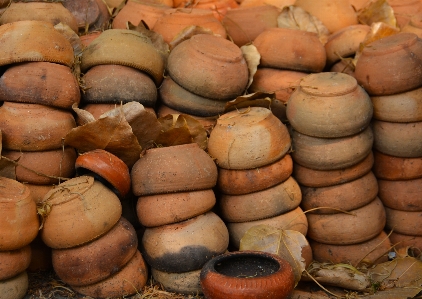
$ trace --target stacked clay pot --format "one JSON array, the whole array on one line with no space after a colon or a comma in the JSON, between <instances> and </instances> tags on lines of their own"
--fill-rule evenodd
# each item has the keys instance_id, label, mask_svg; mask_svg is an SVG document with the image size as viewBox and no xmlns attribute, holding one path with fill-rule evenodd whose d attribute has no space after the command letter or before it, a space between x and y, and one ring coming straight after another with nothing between
<instances>
[{"instance_id":1,"label":"stacked clay pot","mask_svg":"<svg viewBox=\"0 0 422 299\"><path fill-rule=\"evenodd\" d=\"M422 239L421 222L422 204L421 200L422 188L422 145L421 141L422 131L422 102L420 96L422 92L422 65L420 61L422 54L422 41L413 33L399 33L371 43L371 47L364 48L363 52L356 65L356 78L366 89L370 95L374 109L372 124L374 135L374 155L375 159L374 172L378 179L379 189L379 197L384 204L387 216L386 231L393 231L390 238L397 248L410 246L422 251Z\"/></svg>"},{"instance_id":2,"label":"stacked clay pot","mask_svg":"<svg viewBox=\"0 0 422 299\"><path fill-rule=\"evenodd\" d=\"M202 293L199 277L203 265L213 257L223 253L227 250L229 239L227 228L222 220L212 210L216 201L213 189L217 180L217 167L208 154L195 143L166 147L149 149L133 166L131 173L133 193L138 196L137 213L140 223L146 227L142 240L142 251L147 262L151 267L152 275L154 279L162 284L166 290L187 294L193 294Z\"/></svg>"},{"instance_id":3,"label":"stacked clay pot","mask_svg":"<svg viewBox=\"0 0 422 299\"><path fill-rule=\"evenodd\" d=\"M308 235L315 260L325 262L357 264L363 262L370 264L377 262L389 249L388 237L383 232L386 217L383 205L377 196L378 188L377 181L371 170L373 163L372 149L373 139L370 123L373 112L371 100L363 88L358 85L356 79L344 73L325 72L309 75L302 80L299 87L291 96L287 105L287 116L290 122L293 150L292 156L295 163L293 175L301 185L302 195L301 207L308 212L307 217L309 226ZM371 248L379 243L383 243L372 253Z\"/></svg>"},{"instance_id":4,"label":"stacked clay pot","mask_svg":"<svg viewBox=\"0 0 422 299\"><path fill-rule=\"evenodd\" d=\"M24 184L8 178L0 177L0 278L0 290L1 298L8 299L20 299L24 297L28 288L28 277L26 271L30 264L31 258L31 248L29 244L34 240L38 233L39 225L39 221L37 213L36 205L32 198L30 191Z\"/></svg>"},{"instance_id":5,"label":"stacked clay pot","mask_svg":"<svg viewBox=\"0 0 422 299\"><path fill-rule=\"evenodd\" d=\"M224 114L218 118L217 123L210 135L208 146L208 151L218 165L219 172L217 188L219 192L218 205L221 217L226 221L230 236L230 244L233 249L238 249L240 245L240 240L248 229L256 225L265 224L282 229L297 230L306 236L307 230L307 220L299 205L301 201L301 191L295 180L291 177L292 169L292 159L288 153L291 146L291 141L287 127L266 108L254 107L234 111Z\"/></svg>"}]
</instances>

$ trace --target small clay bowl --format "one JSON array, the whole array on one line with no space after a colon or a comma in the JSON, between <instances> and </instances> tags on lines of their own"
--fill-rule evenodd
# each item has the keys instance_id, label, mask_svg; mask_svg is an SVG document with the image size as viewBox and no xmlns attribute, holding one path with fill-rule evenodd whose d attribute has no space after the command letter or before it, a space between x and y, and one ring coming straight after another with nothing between
<instances>
[{"instance_id":1,"label":"small clay bowl","mask_svg":"<svg viewBox=\"0 0 422 299\"><path fill-rule=\"evenodd\" d=\"M299 86L292 94L288 100L286 114L291 125L296 131L309 136L327 138L335 138L349 136L356 134L364 130L369 124L371 120L373 112L372 102L368 95L357 83L356 79L346 74L340 73L323 72L306 76L301 81Z\"/></svg>"},{"instance_id":2,"label":"small clay bowl","mask_svg":"<svg viewBox=\"0 0 422 299\"><path fill-rule=\"evenodd\" d=\"M422 236L422 211L404 211L388 208L390 207L385 207L386 217L386 226L385 224L386 229L389 229L401 234L417 236Z\"/></svg>"},{"instance_id":3,"label":"small clay bowl","mask_svg":"<svg viewBox=\"0 0 422 299\"><path fill-rule=\"evenodd\" d=\"M420 196L422 193L422 177L417 179L403 180L384 180L378 179L379 191L378 195L381 200L386 207L397 210L413 212L422 211L422 200Z\"/></svg>"},{"instance_id":4,"label":"small clay bowl","mask_svg":"<svg viewBox=\"0 0 422 299\"><path fill-rule=\"evenodd\" d=\"M389 180L407 180L421 178L422 176L422 157L412 158L404 158L391 156L387 155L375 150L374 153L374 164L373 171L376 177L380 179Z\"/></svg>"},{"instance_id":5,"label":"small clay bowl","mask_svg":"<svg viewBox=\"0 0 422 299\"><path fill-rule=\"evenodd\" d=\"M64 1L62 5L71 12L74 17L76 21L78 26L79 32L85 32L88 27L88 32L95 30L105 30L109 20L110 20L110 14L107 5L101 0L92 0L88 1L84 0L78 0L74 1Z\"/></svg>"},{"instance_id":6,"label":"small clay bowl","mask_svg":"<svg viewBox=\"0 0 422 299\"><path fill-rule=\"evenodd\" d=\"M13 277L21 273L27 269L30 263L31 257L31 246L27 245L23 247L15 250L0 251L0 281L8 279Z\"/></svg>"},{"instance_id":7,"label":"small clay bowl","mask_svg":"<svg viewBox=\"0 0 422 299\"><path fill-rule=\"evenodd\" d=\"M266 298L283 299L288 298L294 288L295 282L293 270L291 266L288 262L277 255L260 251L238 251L228 253L215 257L206 263L200 274L200 279L203 292L206 298L215 299L231 298L236 299L261 299Z\"/></svg>"},{"instance_id":8,"label":"small clay bowl","mask_svg":"<svg viewBox=\"0 0 422 299\"><path fill-rule=\"evenodd\" d=\"M198 34L176 46L170 53L168 60L167 69L170 76L176 83L191 92L206 98L218 100L233 100L245 91L248 80L248 68L240 48L228 40L213 35L203 34Z\"/></svg>"},{"instance_id":9,"label":"small clay bowl","mask_svg":"<svg viewBox=\"0 0 422 299\"><path fill-rule=\"evenodd\" d=\"M388 95L400 93L415 89L421 86L422 78L422 65L419 60L422 59L422 41L416 34L410 33L400 33L382 38L373 42L368 46L364 48L356 64L355 72L355 76L360 85L371 95Z\"/></svg>"},{"instance_id":10,"label":"small clay bowl","mask_svg":"<svg viewBox=\"0 0 422 299\"><path fill-rule=\"evenodd\" d=\"M416 34L420 38L422 38L422 14L420 11L419 13L413 14L408 23L403 27L402 26L401 32L408 32Z\"/></svg>"},{"instance_id":11,"label":"small clay bowl","mask_svg":"<svg viewBox=\"0 0 422 299\"><path fill-rule=\"evenodd\" d=\"M280 159L287 153L291 146L291 142L288 130L285 125L266 108L258 107L251 107L232 111L220 116L215 126L210 135L208 142L208 153L215 159L218 166L227 169L251 169L270 164Z\"/></svg>"},{"instance_id":12,"label":"small clay bowl","mask_svg":"<svg viewBox=\"0 0 422 299\"><path fill-rule=\"evenodd\" d=\"M81 176L69 180L59 185L46 194L42 202L42 211L44 218L43 228L41 231L41 236L45 244L50 247L56 249L70 248L87 243L105 234L119 221L122 211L120 200L113 192L92 177L86 176Z\"/></svg>"},{"instance_id":13,"label":"small clay bowl","mask_svg":"<svg viewBox=\"0 0 422 299\"><path fill-rule=\"evenodd\" d=\"M106 186L110 186L113 191L116 191L117 195L122 199L127 195L130 189L131 183L129 169L123 161L116 156L102 149L96 149L98 150L88 151L78 156L75 163L75 168L78 175L89 175L93 173L95 178L100 177Z\"/></svg>"},{"instance_id":14,"label":"small clay bowl","mask_svg":"<svg viewBox=\"0 0 422 299\"><path fill-rule=\"evenodd\" d=\"M414 254L414 256L415 256L419 255L422 251L422 235L420 236L414 236L402 234L396 232L392 232L389 238L390 238L391 243L395 245L395 249L406 248L410 249Z\"/></svg>"},{"instance_id":15,"label":"small clay bowl","mask_svg":"<svg viewBox=\"0 0 422 299\"><path fill-rule=\"evenodd\" d=\"M29 284L28 275L26 271L24 271L19 274L11 278L5 280L1 280L0 283L0 294L2 294L2 299L20 299L24 298L27 293Z\"/></svg>"},{"instance_id":16,"label":"small clay bowl","mask_svg":"<svg viewBox=\"0 0 422 299\"><path fill-rule=\"evenodd\" d=\"M74 52L72 46L65 36L55 29L52 24L44 21L16 21L18 22L8 23L0 26L0 42L2 45L0 52L0 65L7 65L22 62L34 62L41 61L57 63L72 67L74 60Z\"/></svg>"},{"instance_id":17,"label":"small clay bowl","mask_svg":"<svg viewBox=\"0 0 422 299\"><path fill-rule=\"evenodd\" d=\"M179 294L192 295L202 295L203 293L200 282L200 274L202 269L180 273L169 273L152 268L151 269L151 273L154 280L161 284L166 291L170 292L174 292Z\"/></svg>"},{"instance_id":18,"label":"small clay bowl","mask_svg":"<svg viewBox=\"0 0 422 299\"><path fill-rule=\"evenodd\" d=\"M326 55L325 50L316 33L300 30L285 28L268 28L257 36L252 43L257 49L261 57L259 66L298 71L311 73L314 72L320 72L324 69L326 62Z\"/></svg>"}]
</instances>

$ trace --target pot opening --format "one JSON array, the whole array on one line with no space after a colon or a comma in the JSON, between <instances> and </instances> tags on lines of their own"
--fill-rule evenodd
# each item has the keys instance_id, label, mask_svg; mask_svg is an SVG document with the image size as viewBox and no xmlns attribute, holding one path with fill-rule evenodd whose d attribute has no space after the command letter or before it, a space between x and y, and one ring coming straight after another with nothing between
<instances>
[{"instance_id":1,"label":"pot opening","mask_svg":"<svg viewBox=\"0 0 422 299\"><path fill-rule=\"evenodd\" d=\"M224 258L215 264L215 271L221 274L232 277L245 278L251 278L262 277L270 275L278 271L280 267L279 263L275 260L269 257L257 255L258 254L244 254L246 255L234 256L228 256Z\"/></svg>"}]
</instances>

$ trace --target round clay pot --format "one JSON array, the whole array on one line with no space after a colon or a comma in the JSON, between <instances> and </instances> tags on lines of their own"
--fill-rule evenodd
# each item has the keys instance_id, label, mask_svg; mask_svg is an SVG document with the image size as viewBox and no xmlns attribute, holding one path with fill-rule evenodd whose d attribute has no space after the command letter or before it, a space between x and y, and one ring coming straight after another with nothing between
<instances>
[{"instance_id":1,"label":"round clay pot","mask_svg":"<svg viewBox=\"0 0 422 299\"><path fill-rule=\"evenodd\" d=\"M422 101L420 100L422 96L422 88L418 88L407 92L405 92L392 95L380 96L372 96L371 98L373 105L374 109L374 113L373 118L377 120L385 121L390 122L398 122L402 123L422 121Z\"/></svg>"},{"instance_id":2,"label":"round clay pot","mask_svg":"<svg viewBox=\"0 0 422 299\"><path fill-rule=\"evenodd\" d=\"M369 172L372 168L374 164L374 156L372 150L365 159L360 162L356 164L343 169L335 170L316 170L308 168L296 163L293 168L293 177L297 180L299 184L308 187L325 187L337 185L346 183L359 178Z\"/></svg>"},{"instance_id":3,"label":"round clay pot","mask_svg":"<svg viewBox=\"0 0 422 299\"><path fill-rule=\"evenodd\" d=\"M78 26L79 32L91 31L96 30L105 30L107 25L110 18L110 14L108 10L107 5L101 0L65 0L62 5L71 12L74 17L76 21Z\"/></svg>"},{"instance_id":4,"label":"round clay pot","mask_svg":"<svg viewBox=\"0 0 422 299\"><path fill-rule=\"evenodd\" d=\"M179 273L169 273L152 268L151 267L151 272L153 279L162 285L166 291L170 292L174 292L179 294L192 295L201 295L203 294L200 282L200 274L202 269L187 272Z\"/></svg>"},{"instance_id":5,"label":"round clay pot","mask_svg":"<svg viewBox=\"0 0 422 299\"><path fill-rule=\"evenodd\" d=\"M397 210L414 212L418 211L422 211L422 200L421 196L422 192L422 177L417 179L405 180L384 180L378 179L379 191L378 195L381 200L386 207Z\"/></svg>"},{"instance_id":6,"label":"round clay pot","mask_svg":"<svg viewBox=\"0 0 422 299\"><path fill-rule=\"evenodd\" d=\"M374 164L373 171L375 175L378 179L389 180L408 180L420 178L422 177L422 157L412 158L403 158L386 155L378 151L374 151Z\"/></svg>"},{"instance_id":7,"label":"round clay pot","mask_svg":"<svg viewBox=\"0 0 422 299\"><path fill-rule=\"evenodd\" d=\"M201 269L208 260L217 255L224 253L228 247L229 237L227 229L223 221L217 215L212 212L206 213L182 222L153 228L146 229L142 239L143 254L148 264L153 268L170 273L182 273Z\"/></svg>"},{"instance_id":8,"label":"round clay pot","mask_svg":"<svg viewBox=\"0 0 422 299\"><path fill-rule=\"evenodd\" d=\"M0 128L2 135L3 148L18 151L29 151L33 152L38 151L55 150L62 147L64 138L69 131L76 127L76 122L71 112L43 105L6 102L0 108Z\"/></svg>"},{"instance_id":9,"label":"round clay pot","mask_svg":"<svg viewBox=\"0 0 422 299\"><path fill-rule=\"evenodd\" d=\"M273 217L265 219L245 222L235 223L227 223L227 227L229 232L230 240L230 244L233 248L238 249L240 245L240 241L244 234L252 227L258 225L267 225L272 226L278 229L289 230L294 230L306 235L308 230L308 224L306 216L301 208L297 206L297 208L293 210L283 214Z\"/></svg>"},{"instance_id":10,"label":"round clay pot","mask_svg":"<svg viewBox=\"0 0 422 299\"><path fill-rule=\"evenodd\" d=\"M240 7L255 7L265 5L271 5L282 8L283 7L287 6L294 5L295 0L265 0L267 1L259 0L242 0L240 3Z\"/></svg>"},{"instance_id":11,"label":"round clay pot","mask_svg":"<svg viewBox=\"0 0 422 299\"><path fill-rule=\"evenodd\" d=\"M401 32L408 32L416 34L420 38L422 38L422 13L418 12L420 13L413 14L410 19L408 23L402 27Z\"/></svg>"},{"instance_id":12,"label":"round clay pot","mask_svg":"<svg viewBox=\"0 0 422 299\"><path fill-rule=\"evenodd\" d=\"M23 247L15 250L0 251L0 281L8 279L13 277L21 273L27 269L30 263L31 257L31 246L27 245Z\"/></svg>"},{"instance_id":13,"label":"round clay pot","mask_svg":"<svg viewBox=\"0 0 422 299\"><path fill-rule=\"evenodd\" d=\"M390 5L394 12L394 16L395 16L397 23L398 28L403 28L410 20L413 15L416 14L422 10L422 6L420 1L416 0L387 0L388 4Z\"/></svg>"},{"instance_id":14,"label":"round clay pot","mask_svg":"<svg viewBox=\"0 0 422 299\"><path fill-rule=\"evenodd\" d=\"M54 28L52 24L41 21L16 21L18 22L8 23L0 26L0 42L2 45L0 52L0 65L7 65L22 62L32 62L43 61L61 64L72 67L74 60L74 54L73 47L63 34Z\"/></svg>"},{"instance_id":15,"label":"round clay pot","mask_svg":"<svg viewBox=\"0 0 422 299\"><path fill-rule=\"evenodd\" d=\"M325 50L316 33L300 30L285 28L268 28L257 36L252 43L257 49L261 57L260 62L260 66L267 67L305 72L322 72L326 63L326 55Z\"/></svg>"},{"instance_id":16,"label":"round clay pot","mask_svg":"<svg viewBox=\"0 0 422 299\"><path fill-rule=\"evenodd\" d=\"M422 121L409 123L396 123L373 120L372 123L372 128L374 135L374 142L373 147L380 152L392 156L406 158L415 158L422 157L422 142L420 142L422 134Z\"/></svg>"},{"instance_id":17,"label":"round clay pot","mask_svg":"<svg viewBox=\"0 0 422 299\"><path fill-rule=\"evenodd\" d=\"M206 98L218 100L233 100L245 91L248 80L248 68L240 48L228 40L216 36L205 34L198 34L176 46L170 53L168 60L167 69L170 76L176 83L191 92Z\"/></svg>"},{"instance_id":18,"label":"round clay pot","mask_svg":"<svg viewBox=\"0 0 422 299\"><path fill-rule=\"evenodd\" d=\"M293 163L290 155L286 154L284 157L277 161L259 168L242 170L218 168L217 188L223 193L229 195L240 195L260 191L274 186L283 182L289 178L293 170Z\"/></svg>"},{"instance_id":19,"label":"round clay pot","mask_svg":"<svg viewBox=\"0 0 422 299\"><path fill-rule=\"evenodd\" d=\"M105 186L109 185L113 191L115 191L120 198L124 198L130 190L131 184L129 169L123 161L116 156L102 149L96 149L98 150L89 151L79 155L75 162L75 166L77 174L82 175L94 173L94 178L98 176L106 182Z\"/></svg>"},{"instance_id":20,"label":"round clay pot","mask_svg":"<svg viewBox=\"0 0 422 299\"><path fill-rule=\"evenodd\" d=\"M71 109L73 104L79 105L80 99L80 91L78 83L70 68L59 64L46 62L28 62L30 63L15 64L9 67L3 74L0 79L0 100L5 101L38 104L60 108Z\"/></svg>"},{"instance_id":21,"label":"round clay pot","mask_svg":"<svg viewBox=\"0 0 422 299\"><path fill-rule=\"evenodd\" d=\"M41 236L45 244L50 247L56 249L60 249L73 247L87 243L105 234L117 223L121 216L122 208L119 198L110 190L92 177L86 176L81 176L69 180L61 184L46 194L42 202L42 208L45 214L43 228L41 231Z\"/></svg>"},{"instance_id":22,"label":"round clay pot","mask_svg":"<svg viewBox=\"0 0 422 299\"><path fill-rule=\"evenodd\" d=\"M396 249L410 247L410 249L415 255L413 256L418 256L422 251L422 235L420 236L414 236L401 234L396 232L392 232L389 238Z\"/></svg>"},{"instance_id":23,"label":"round clay pot","mask_svg":"<svg viewBox=\"0 0 422 299\"><path fill-rule=\"evenodd\" d=\"M302 194L299 185L291 176L289 179L279 184L264 190L242 195L228 195L222 194L219 198L219 205L221 217L228 222L243 222L252 221L269 218L291 211L298 207L302 198Z\"/></svg>"},{"instance_id":24,"label":"round clay pot","mask_svg":"<svg viewBox=\"0 0 422 299\"><path fill-rule=\"evenodd\" d=\"M0 206L0 251L7 251L19 249L29 244L35 238L38 233L39 225L39 221L37 213L37 208L35 203L32 199L29 189L25 185L14 180L3 177L0 177Z\"/></svg>"},{"instance_id":25,"label":"round clay pot","mask_svg":"<svg viewBox=\"0 0 422 299\"><path fill-rule=\"evenodd\" d=\"M292 94L288 100L286 114L291 126L297 131L303 134L310 136L326 138L335 138L348 136L356 134L364 130L369 124L371 120L373 112L371 100L367 93L358 85L356 79L346 74L340 73L323 72L306 76L301 81L299 86Z\"/></svg>"},{"instance_id":26,"label":"round clay pot","mask_svg":"<svg viewBox=\"0 0 422 299\"><path fill-rule=\"evenodd\" d=\"M360 162L371 152L374 138L371 128L368 126L365 130L358 134L352 136L337 138L318 138L305 135L295 131L291 132L292 140L292 146L293 150L292 155L294 162L311 169L320 170L337 170L347 168Z\"/></svg>"},{"instance_id":27,"label":"round clay pot","mask_svg":"<svg viewBox=\"0 0 422 299\"><path fill-rule=\"evenodd\" d=\"M96 298L113 298L120 297L118 298L129 296L141 291L141 290L146 284L148 277L148 268L142 256L138 250L136 253L123 269L106 279L96 283L84 286L72 286L72 288L79 293L84 295Z\"/></svg>"},{"instance_id":28,"label":"round clay pot","mask_svg":"<svg viewBox=\"0 0 422 299\"><path fill-rule=\"evenodd\" d=\"M229 112L219 117L215 126L210 135L208 142L208 152L212 156L219 167L227 169L251 169L270 164L280 159L287 153L291 146L291 140L286 126L266 108L258 107L250 107Z\"/></svg>"},{"instance_id":29,"label":"round clay pot","mask_svg":"<svg viewBox=\"0 0 422 299\"><path fill-rule=\"evenodd\" d=\"M338 263L349 264L355 267L364 264L367 266L371 266L377 264L388 261L387 253L391 250L391 243L388 236L385 232L381 232L379 235L367 241L361 243L348 245L333 245L320 243L316 241L310 240L314 260L323 263L340 264Z\"/></svg>"},{"instance_id":30,"label":"round clay pot","mask_svg":"<svg viewBox=\"0 0 422 299\"><path fill-rule=\"evenodd\" d=\"M331 186L315 188L301 186L302 198L301 206L304 211L316 209L312 213L321 214L332 214L339 213L339 210L346 211L351 211L362 207L373 201L377 195L378 191L378 186L377 179L371 171L360 178L342 184Z\"/></svg>"},{"instance_id":31,"label":"round clay pot","mask_svg":"<svg viewBox=\"0 0 422 299\"><path fill-rule=\"evenodd\" d=\"M213 299L233 298L234 299L252 299L274 298L283 299L288 298L295 285L293 269L288 262L277 255L259 251L238 251L228 253L215 257L206 263L201 272L200 279L203 292L206 298Z\"/></svg>"},{"instance_id":32,"label":"round clay pot","mask_svg":"<svg viewBox=\"0 0 422 299\"><path fill-rule=\"evenodd\" d=\"M329 71L331 72L335 72L344 73L351 76L355 78L355 76L354 72L355 68L352 62L352 60L348 60L344 59L346 60L342 60L336 63L331 67Z\"/></svg>"},{"instance_id":33,"label":"round clay pot","mask_svg":"<svg viewBox=\"0 0 422 299\"><path fill-rule=\"evenodd\" d=\"M307 213L309 228L307 236L308 237L320 243L336 245L347 245L360 243L371 239L380 234L383 229L386 222L386 213L382 204L379 198L375 198L373 201L366 205L357 209L349 211L349 214L344 213L328 214L323 214Z\"/></svg>"},{"instance_id":34,"label":"round clay pot","mask_svg":"<svg viewBox=\"0 0 422 299\"><path fill-rule=\"evenodd\" d=\"M72 178L75 173L76 150L70 147L66 147L62 149L47 151L31 152L9 151L3 150L2 155L14 161L18 161L18 165L15 170L16 172L16 179L19 181L32 184L45 185L49 184L49 185L61 183L60 182L62 178Z\"/></svg>"},{"instance_id":35,"label":"round clay pot","mask_svg":"<svg viewBox=\"0 0 422 299\"><path fill-rule=\"evenodd\" d=\"M0 293L2 297L0 298L5 299L20 299L24 298L27 293L29 283L28 278L27 272L25 271L24 271L19 274L11 278L4 280L0 280Z\"/></svg>"},{"instance_id":36,"label":"round clay pot","mask_svg":"<svg viewBox=\"0 0 422 299\"><path fill-rule=\"evenodd\" d=\"M83 78L86 89L82 94L82 99L84 104L97 103L113 103L120 104L121 102L126 103L132 101L138 102L148 107L154 107L157 99L157 90L154 81L145 73L135 68L121 65L97 65L87 71Z\"/></svg>"},{"instance_id":37,"label":"round clay pot","mask_svg":"<svg viewBox=\"0 0 422 299\"><path fill-rule=\"evenodd\" d=\"M99 37L102 32L103 31L92 31L94 32L90 32L84 35L80 35L80 41L83 47L84 48L85 48L94 40L98 37Z\"/></svg>"},{"instance_id":38,"label":"round clay pot","mask_svg":"<svg viewBox=\"0 0 422 299\"><path fill-rule=\"evenodd\" d=\"M180 222L207 212L213 208L216 202L215 196L212 189L206 189L208 190L203 190L187 192L178 192L146 196L142 196L138 198L136 209L139 221L144 227L155 227Z\"/></svg>"},{"instance_id":39,"label":"round clay pot","mask_svg":"<svg viewBox=\"0 0 422 299\"><path fill-rule=\"evenodd\" d=\"M422 42L415 33L399 33L382 38L373 42L368 46L364 48L356 64L355 72L355 76L360 85L371 95L385 95L396 94L415 89L421 86L422 78L422 64L419 62L422 57Z\"/></svg>"},{"instance_id":40,"label":"round clay pot","mask_svg":"<svg viewBox=\"0 0 422 299\"><path fill-rule=\"evenodd\" d=\"M232 9L236 9L240 6L239 5L236 1L232 0L207 0L203 1L195 1L189 6L201 9L208 9L212 11L214 16L217 20L222 21L222 20L228 11ZM185 2L189 2L191 1L187 1Z\"/></svg>"},{"instance_id":41,"label":"round clay pot","mask_svg":"<svg viewBox=\"0 0 422 299\"><path fill-rule=\"evenodd\" d=\"M385 207L386 217L386 228L398 233L408 235L418 236L422 236L422 211L404 211L388 208L390 207Z\"/></svg>"},{"instance_id":42,"label":"round clay pot","mask_svg":"<svg viewBox=\"0 0 422 299\"><path fill-rule=\"evenodd\" d=\"M168 147L150 149L136 162L131 171L132 185L133 193L137 196L157 194L175 192L200 190L209 189L215 186L217 179L217 168L210 156L195 143L181 145Z\"/></svg>"},{"instance_id":43,"label":"round clay pot","mask_svg":"<svg viewBox=\"0 0 422 299\"><path fill-rule=\"evenodd\" d=\"M81 59L81 71L85 72L89 69L97 65L109 64L122 65L135 68L150 75L156 84L159 85L163 78L164 66L164 62L161 56L149 39L140 33L133 30L119 29L110 29L103 32L87 46L83 52ZM142 52L142 56L137 54Z\"/></svg>"},{"instance_id":44,"label":"round clay pot","mask_svg":"<svg viewBox=\"0 0 422 299\"><path fill-rule=\"evenodd\" d=\"M40 203L44 197L49 191L55 187L56 186L51 184L45 185L39 185L27 183L25 183L25 187L26 185L29 189L31 194L32 199L34 200L36 204Z\"/></svg>"}]
</instances>

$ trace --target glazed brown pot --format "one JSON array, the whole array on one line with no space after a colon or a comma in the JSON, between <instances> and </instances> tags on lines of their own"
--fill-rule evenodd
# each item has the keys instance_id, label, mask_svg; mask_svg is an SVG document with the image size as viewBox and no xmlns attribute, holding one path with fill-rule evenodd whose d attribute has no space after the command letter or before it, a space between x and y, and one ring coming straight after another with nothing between
<instances>
[{"instance_id":1,"label":"glazed brown pot","mask_svg":"<svg viewBox=\"0 0 422 299\"><path fill-rule=\"evenodd\" d=\"M174 292L179 294L192 295L201 295L203 294L200 282L200 274L202 269L187 272L179 273L169 273L152 268L151 269L151 273L154 280L160 283L166 291L170 292Z\"/></svg>"},{"instance_id":2,"label":"glazed brown pot","mask_svg":"<svg viewBox=\"0 0 422 299\"><path fill-rule=\"evenodd\" d=\"M0 251L0 281L8 279L13 277L25 271L28 267L30 263L31 257L31 246L27 245L23 247L15 250Z\"/></svg>"},{"instance_id":3,"label":"glazed brown pot","mask_svg":"<svg viewBox=\"0 0 422 299\"><path fill-rule=\"evenodd\" d=\"M11 278L5 280L1 280L0 283L0 294L2 294L2 299L20 299L24 298L27 293L28 288L29 284L27 272L25 271L24 271L19 274Z\"/></svg>"},{"instance_id":4,"label":"glazed brown pot","mask_svg":"<svg viewBox=\"0 0 422 299\"><path fill-rule=\"evenodd\" d=\"M420 196L422 193L422 177L417 179L405 180L384 180L378 179L379 191L378 195L381 200L385 206L394 209L404 211L408 211L413 212L422 211L422 200Z\"/></svg>"},{"instance_id":5,"label":"glazed brown pot","mask_svg":"<svg viewBox=\"0 0 422 299\"><path fill-rule=\"evenodd\" d=\"M422 236L422 211L403 211L389 208L385 206L386 218L386 228L394 231L401 234L417 236Z\"/></svg>"},{"instance_id":6,"label":"glazed brown pot","mask_svg":"<svg viewBox=\"0 0 422 299\"><path fill-rule=\"evenodd\" d=\"M374 164L373 171L375 175L378 179L391 180L407 180L421 178L422 176L422 157L412 158L406 158L396 157L384 154L378 151L374 151Z\"/></svg>"}]
</instances>

